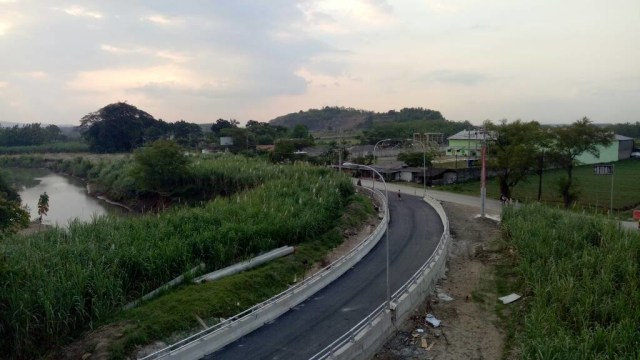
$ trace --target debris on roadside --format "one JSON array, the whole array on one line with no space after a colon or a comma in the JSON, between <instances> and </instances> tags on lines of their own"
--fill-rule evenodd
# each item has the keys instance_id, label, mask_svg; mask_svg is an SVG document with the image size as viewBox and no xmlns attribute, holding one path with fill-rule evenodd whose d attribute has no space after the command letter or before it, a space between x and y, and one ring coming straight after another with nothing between
<instances>
[{"instance_id":1,"label":"debris on roadside","mask_svg":"<svg viewBox=\"0 0 640 360\"><path fill-rule=\"evenodd\" d=\"M443 301L445 302L449 302L454 300L454 298L449 295L445 293L438 293L437 295L438 299Z\"/></svg>"},{"instance_id":2,"label":"debris on roadside","mask_svg":"<svg viewBox=\"0 0 640 360\"><path fill-rule=\"evenodd\" d=\"M434 327L439 327L441 323L441 321L437 319L434 315L429 313L429 314L426 315L425 320L428 323Z\"/></svg>"},{"instance_id":3,"label":"debris on roadside","mask_svg":"<svg viewBox=\"0 0 640 360\"><path fill-rule=\"evenodd\" d=\"M521 298L521 296L517 294L513 293L499 298L500 301L504 304L508 304L513 302Z\"/></svg>"}]
</instances>

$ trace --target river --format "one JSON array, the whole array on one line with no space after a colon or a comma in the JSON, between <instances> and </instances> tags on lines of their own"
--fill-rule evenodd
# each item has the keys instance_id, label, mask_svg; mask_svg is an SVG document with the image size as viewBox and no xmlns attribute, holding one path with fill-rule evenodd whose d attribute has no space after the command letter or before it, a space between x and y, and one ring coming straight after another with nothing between
<instances>
[{"instance_id":1,"label":"river","mask_svg":"<svg viewBox=\"0 0 640 360\"><path fill-rule=\"evenodd\" d=\"M67 227L68 222L76 218L82 221L89 221L94 216L99 216L109 214L123 214L123 209L88 195L85 184L81 180L42 169L11 168L6 170L10 172L12 180L17 186L23 204L29 207L31 219L34 220L38 218L38 202L40 195L46 192L49 197L49 210L42 223L56 225Z\"/></svg>"}]
</instances>

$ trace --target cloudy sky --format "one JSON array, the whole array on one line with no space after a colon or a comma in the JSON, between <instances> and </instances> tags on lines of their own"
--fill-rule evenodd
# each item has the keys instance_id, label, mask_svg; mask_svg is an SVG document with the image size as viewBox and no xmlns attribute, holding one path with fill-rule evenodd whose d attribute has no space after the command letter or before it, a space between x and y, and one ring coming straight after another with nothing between
<instances>
[{"instance_id":1,"label":"cloudy sky","mask_svg":"<svg viewBox=\"0 0 640 360\"><path fill-rule=\"evenodd\" d=\"M211 122L218 118L265 121L287 113L326 106L343 106L379 111L409 107L439 109L448 120L523 119L551 123L568 123L586 115L596 122L640 122L640 0L181 0L118 0L100 1L0 0L0 121L76 124L82 116L113 102L126 101L166 121Z\"/></svg>"}]
</instances>

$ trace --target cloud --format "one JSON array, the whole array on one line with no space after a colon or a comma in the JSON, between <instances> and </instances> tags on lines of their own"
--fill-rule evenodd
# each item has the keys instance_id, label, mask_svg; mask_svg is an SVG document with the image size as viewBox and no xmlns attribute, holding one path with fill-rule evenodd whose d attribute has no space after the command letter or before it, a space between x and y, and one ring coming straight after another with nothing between
<instances>
[{"instance_id":1,"label":"cloud","mask_svg":"<svg viewBox=\"0 0 640 360\"><path fill-rule=\"evenodd\" d=\"M472 86L490 80L490 77L484 74L479 73L470 71L458 70L437 70L429 73L424 77L425 80L430 81L434 81L442 83L448 83L460 85Z\"/></svg>"},{"instance_id":2,"label":"cloud","mask_svg":"<svg viewBox=\"0 0 640 360\"><path fill-rule=\"evenodd\" d=\"M178 24L182 22L180 19L170 18L164 15L161 15L158 14L149 16L143 18L143 20L159 25L174 25Z\"/></svg>"},{"instance_id":3,"label":"cloud","mask_svg":"<svg viewBox=\"0 0 640 360\"><path fill-rule=\"evenodd\" d=\"M32 71L25 74L25 75L33 79L40 80L48 78L49 76L48 74L42 71Z\"/></svg>"},{"instance_id":4,"label":"cloud","mask_svg":"<svg viewBox=\"0 0 640 360\"><path fill-rule=\"evenodd\" d=\"M101 19L103 16L103 14L96 12L87 10L84 8L80 6L74 6L76 5L61 9L66 14L74 16L87 17L98 19Z\"/></svg>"},{"instance_id":5,"label":"cloud","mask_svg":"<svg viewBox=\"0 0 640 360\"><path fill-rule=\"evenodd\" d=\"M9 87L8 86L9 84L8 83L4 81L0 81L0 89L3 88Z\"/></svg>"},{"instance_id":6,"label":"cloud","mask_svg":"<svg viewBox=\"0 0 640 360\"><path fill-rule=\"evenodd\" d=\"M139 54L146 55L169 60L177 63L184 62L188 61L189 57L181 53L168 50L162 50L144 47L136 47L132 48L120 47L107 44L100 45L100 49L107 52L118 55L135 54Z\"/></svg>"},{"instance_id":7,"label":"cloud","mask_svg":"<svg viewBox=\"0 0 640 360\"><path fill-rule=\"evenodd\" d=\"M110 68L98 70L80 72L68 84L69 88L77 91L98 92L120 91L130 89L142 88L151 84L155 86L161 85L170 87L187 89L192 87L200 82L199 75L179 66L171 65L156 66L143 68Z\"/></svg>"},{"instance_id":8,"label":"cloud","mask_svg":"<svg viewBox=\"0 0 640 360\"><path fill-rule=\"evenodd\" d=\"M11 24L7 22L1 21L0 22L0 36L2 36L6 35L11 27Z\"/></svg>"}]
</instances>

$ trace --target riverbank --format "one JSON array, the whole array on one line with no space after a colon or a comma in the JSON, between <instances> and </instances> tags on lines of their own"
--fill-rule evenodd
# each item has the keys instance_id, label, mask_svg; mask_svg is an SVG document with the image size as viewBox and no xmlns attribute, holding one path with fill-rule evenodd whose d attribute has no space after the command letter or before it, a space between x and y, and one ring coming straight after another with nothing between
<instances>
[{"instance_id":1,"label":"riverbank","mask_svg":"<svg viewBox=\"0 0 640 360\"><path fill-rule=\"evenodd\" d=\"M19 235L29 235L34 234L38 232L46 230L52 227L51 225L47 224L42 224L37 220L30 222L28 227L20 230L18 232Z\"/></svg>"}]
</instances>

